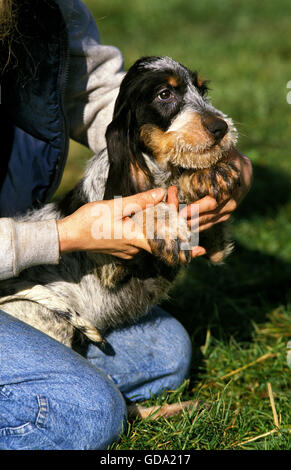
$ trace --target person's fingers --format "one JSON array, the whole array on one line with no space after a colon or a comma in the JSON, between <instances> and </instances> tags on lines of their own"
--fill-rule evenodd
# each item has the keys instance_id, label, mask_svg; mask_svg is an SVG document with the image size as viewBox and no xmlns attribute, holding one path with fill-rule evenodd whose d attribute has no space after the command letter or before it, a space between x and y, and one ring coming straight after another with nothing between
<instances>
[{"instance_id":1,"label":"person's fingers","mask_svg":"<svg viewBox=\"0 0 291 470\"><path fill-rule=\"evenodd\" d=\"M204 212L199 214L199 227L200 231L205 229L205 225L207 225L208 229L211 224L222 222L228 219L234 210L237 208L238 204L235 199L229 199L223 203L218 206L215 210L208 212ZM188 219L188 226L193 229L197 227L197 219L195 218Z\"/></svg>"},{"instance_id":2,"label":"person's fingers","mask_svg":"<svg viewBox=\"0 0 291 470\"><path fill-rule=\"evenodd\" d=\"M132 240L132 243L134 246L144 250L150 253L152 253L151 247L150 246L147 240L147 239L143 238L145 239L140 239Z\"/></svg>"},{"instance_id":3,"label":"person's fingers","mask_svg":"<svg viewBox=\"0 0 291 470\"><path fill-rule=\"evenodd\" d=\"M244 197L245 197L249 190L252 184L253 175L253 171L251 161L247 156L243 154L237 149L233 147L229 153L230 162L231 161L240 173L240 186L236 188L235 194L235 198L239 204Z\"/></svg>"},{"instance_id":4,"label":"person's fingers","mask_svg":"<svg viewBox=\"0 0 291 470\"><path fill-rule=\"evenodd\" d=\"M141 248L140 248L136 246L130 245L130 246L126 248L128 249L126 251L127 255L132 256L132 257L136 255L139 251L140 253Z\"/></svg>"},{"instance_id":5,"label":"person's fingers","mask_svg":"<svg viewBox=\"0 0 291 470\"><path fill-rule=\"evenodd\" d=\"M132 247L135 247L139 249L142 249L151 253L151 249L147 239L146 238L141 227L130 218L126 217L124 220L123 225L123 236Z\"/></svg>"},{"instance_id":6,"label":"person's fingers","mask_svg":"<svg viewBox=\"0 0 291 470\"><path fill-rule=\"evenodd\" d=\"M162 201L164 196L165 192L163 188L155 188L155 189L147 191L123 198L122 199L122 216L128 216L145 209L147 205L153 205L157 204Z\"/></svg>"},{"instance_id":7,"label":"person's fingers","mask_svg":"<svg viewBox=\"0 0 291 470\"><path fill-rule=\"evenodd\" d=\"M201 225L199 225L199 232L201 232L210 229L214 225L222 222L226 222L230 217L232 215L228 214L215 220L211 220L211 222L208 222Z\"/></svg>"},{"instance_id":8,"label":"person's fingers","mask_svg":"<svg viewBox=\"0 0 291 470\"><path fill-rule=\"evenodd\" d=\"M217 202L213 197L209 196L205 196L205 197L185 207L180 211L180 215L186 218L191 218L192 215L193 217L193 211L195 217L197 213L194 207L198 205L199 209L199 214L213 211L218 207Z\"/></svg>"},{"instance_id":9,"label":"person's fingers","mask_svg":"<svg viewBox=\"0 0 291 470\"><path fill-rule=\"evenodd\" d=\"M115 251L107 253L109 254L116 257L126 260L130 260L134 258L135 255L131 254L130 254L127 252L118 251L114 252Z\"/></svg>"},{"instance_id":10,"label":"person's fingers","mask_svg":"<svg viewBox=\"0 0 291 470\"><path fill-rule=\"evenodd\" d=\"M178 211L179 206L178 193L178 188L175 186L171 186L168 188L167 197L167 202L169 205L173 205Z\"/></svg>"},{"instance_id":11,"label":"person's fingers","mask_svg":"<svg viewBox=\"0 0 291 470\"><path fill-rule=\"evenodd\" d=\"M191 257L194 258L200 256L202 256L206 254L206 252L205 248L204 248L200 246L197 246L191 249Z\"/></svg>"},{"instance_id":12,"label":"person's fingers","mask_svg":"<svg viewBox=\"0 0 291 470\"><path fill-rule=\"evenodd\" d=\"M229 199L227 202L219 206L218 207L215 211L207 213L200 215L199 220L199 227L201 227L206 224L213 223L217 223L222 222L228 220L233 211L237 208L238 204L237 201L233 199ZM187 221L189 226L189 222L190 222L190 226L192 226L191 221ZM195 220L194 222L194 227L195 225Z\"/></svg>"},{"instance_id":13,"label":"person's fingers","mask_svg":"<svg viewBox=\"0 0 291 470\"><path fill-rule=\"evenodd\" d=\"M199 232L202 232L211 228L214 224L215 223L211 222L210 223L199 226Z\"/></svg>"},{"instance_id":14,"label":"person's fingers","mask_svg":"<svg viewBox=\"0 0 291 470\"><path fill-rule=\"evenodd\" d=\"M217 208L216 212L219 214L224 215L232 212L237 209L238 204L236 200L234 199L229 199L222 205Z\"/></svg>"}]
</instances>

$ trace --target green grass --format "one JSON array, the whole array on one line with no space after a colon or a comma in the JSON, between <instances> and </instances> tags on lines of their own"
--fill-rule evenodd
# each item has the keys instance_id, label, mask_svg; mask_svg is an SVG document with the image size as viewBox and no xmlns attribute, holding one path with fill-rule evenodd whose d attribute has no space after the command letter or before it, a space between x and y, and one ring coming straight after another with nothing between
<instances>
[{"instance_id":1,"label":"green grass","mask_svg":"<svg viewBox=\"0 0 291 470\"><path fill-rule=\"evenodd\" d=\"M170 391L157 399L149 400L148 405L197 398L210 404L210 408L166 420L130 422L120 442L114 445L115 449L291 449L291 372L286 363L286 343L291 337L291 296L290 291L291 269L291 169L290 165L291 147L290 133L291 121L291 106L287 104L287 83L291 78L291 0L264 0L209 0L205 1L173 0L162 1L150 0L86 0L98 23L103 43L118 46L124 54L126 68L142 55L168 55L201 73L203 77L211 80L211 96L214 104L232 117L236 123L240 134L239 148L252 159L254 170L254 185L248 196L233 217L233 231L236 244L235 252L224 268L210 267L201 259L193 261L188 270L182 270L173 288L171 300L163 306L183 323L191 336L193 344L193 359L190 380L185 382L177 392ZM79 176L89 152L72 143L70 158L59 194L68 189ZM271 382L276 407L281 423L281 434L274 433L243 445L239 445L244 441L268 432L274 428L273 416L267 391L267 382ZM243 370L223 379L222 377L239 368ZM261 362L253 362L266 354L272 355Z\"/></svg>"}]
</instances>

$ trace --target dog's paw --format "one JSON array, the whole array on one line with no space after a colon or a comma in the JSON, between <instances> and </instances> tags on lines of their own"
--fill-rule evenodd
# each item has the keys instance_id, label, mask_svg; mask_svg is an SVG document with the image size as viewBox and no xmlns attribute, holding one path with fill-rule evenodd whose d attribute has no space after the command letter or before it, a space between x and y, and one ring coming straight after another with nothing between
<instances>
[{"instance_id":1,"label":"dog's paw","mask_svg":"<svg viewBox=\"0 0 291 470\"><path fill-rule=\"evenodd\" d=\"M144 234L148 241L152 251L152 254L168 265L174 266L180 263L189 263L191 260L191 254L190 245L191 233L187 225L186 219L179 215L178 211L167 204L163 202L157 205L149 207L145 210L137 213L133 216L134 221L143 227Z\"/></svg>"},{"instance_id":2,"label":"dog's paw","mask_svg":"<svg viewBox=\"0 0 291 470\"><path fill-rule=\"evenodd\" d=\"M232 253L234 245L233 241L231 239L230 225L229 221L215 225L206 231L205 231L200 234L200 238L199 242L206 250L206 257L211 263L216 265L223 264L226 258Z\"/></svg>"},{"instance_id":3,"label":"dog's paw","mask_svg":"<svg viewBox=\"0 0 291 470\"><path fill-rule=\"evenodd\" d=\"M232 197L235 191L240 185L240 175L238 169L233 165L227 162L217 162L217 164L210 168L203 169L192 171L194 170L185 170L179 180L180 192L181 198L189 203L200 199L208 195L212 196L219 203L224 201Z\"/></svg>"},{"instance_id":4,"label":"dog's paw","mask_svg":"<svg viewBox=\"0 0 291 470\"><path fill-rule=\"evenodd\" d=\"M209 261L213 264L218 265L223 264L226 258L232 253L234 246L235 245L231 242L230 242L223 247L223 248L218 251L216 251L209 255Z\"/></svg>"}]
</instances>

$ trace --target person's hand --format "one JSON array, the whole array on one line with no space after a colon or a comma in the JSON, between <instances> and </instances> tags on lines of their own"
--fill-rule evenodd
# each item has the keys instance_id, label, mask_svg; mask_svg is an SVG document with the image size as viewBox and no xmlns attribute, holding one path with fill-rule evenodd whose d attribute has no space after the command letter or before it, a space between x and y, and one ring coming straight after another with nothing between
<instances>
[{"instance_id":1,"label":"person's hand","mask_svg":"<svg viewBox=\"0 0 291 470\"><path fill-rule=\"evenodd\" d=\"M232 198L227 199L218 205L215 199L209 196L207 196L196 202L193 204L199 204L199 231L201 232L210 228L215 224L227 221L230 217L232 213L238 206L250 189L252 180L252 166L250 160L235 149L232 149L230 156L233 164L238 168L240 175L240 184ZM191 227L191 205L181 211L181 213L187 214L189 225Z\"/></svg>"},{"instance_id":2,"label":"person's hand","mask_svg":"<svg viewBox=\"0 0 291 470\"><path fill-rule=\"evenodd\" d=\"M192 228L197 226L196 211L191 210L193 205L199 205L199 231L201 232L210 228L215 224L227 221L230 217L232 213L238 206L250 189L252 180L252 166L250 160L235 149L233 149L230 154L231 159L240 172L240 179L241 183L233 197L218 205L215 199L210 196L207 196L182 209L180 213L186 217L188 221L188 226ZM177 187L171 186L168 191L167 202L176 205L177 209L179 204L177 194ZM200 256L206 253L205 248L198 246L192 249L192 257ZM194 212L194 220L192 218Z\"/></svg>"},{"instance_id":3,"label":"person's hand","mask_svg":"<svg viewBox=\"0 0 291 470\"><path fill-rule=\"evenodd\" d=\"M179 214L183 215L187 218L189 228L197 227L197 220L196 216L197 212L191 209L192 204L191 204L181 210ZM178 189L176 186L169 186L167 194L167 203L178 210L179 210ZM191 256L192 258L206 254L206 249L200 246L196 246L191 249ZM213 200L215 203L217 207L216 200ZM193 213L194 215L194 219L192 219ZM208 198L212 200L214 198ZM195 204L199 202L198 200ZM199 200L202 201L204 200Z\"/></svg>"},{"instance_id":4,"label":"person's hand","mask_svg":"<svg viewBox=\"0 0 291 470\"><path fill-rule=\"evenodd\" d=\"M152 252L141 228L131 220L130 216L140 210L144 210L147 205L155 205L162 201L165 192L161 187L153 190L148 191L131 196L107 201L100 201L88 203L81 207L77 211L65 218L57 221L59 237L60 252L63 253L74 251L96 251L116 256L123 259L131 259L142 249Z\"/></svg>"}]
</instances>

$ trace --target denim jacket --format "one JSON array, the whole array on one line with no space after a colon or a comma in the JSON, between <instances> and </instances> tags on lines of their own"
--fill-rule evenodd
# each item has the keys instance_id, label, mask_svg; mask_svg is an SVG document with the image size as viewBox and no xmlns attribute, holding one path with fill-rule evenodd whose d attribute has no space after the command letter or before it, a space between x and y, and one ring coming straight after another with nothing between
<instances>
[{"instance_id":1,"label":"denim jacket","mask_svg":"<svg viewBox=\"0 0 291 470\"><path fill-rule=\"evenodd\" d=\"M37 229L28 226L29 222L23 223L17 222L11 218L32 208L38 207L49 200L56 190L61 180L67 157L70 137L87 146L96 154L105 147L105 130L111 119L115 101L123 75L123 59L118 49L114 47L101 45L98 31L94 20L87 8L80 0L31 0L31 9L21 12L21 22L24 26L23 40L17 50L18 64L2 76L1 88L1 119L4 124L5 132L1 167L0 188L0 279L17 275L21 270L34 264L57 263L59 258L57 233L55 221L42 221ZM47 238L40 243L37 233L41 231ZM21 252L26 245L25 255Z\"/></svg>"}]
</instances>

